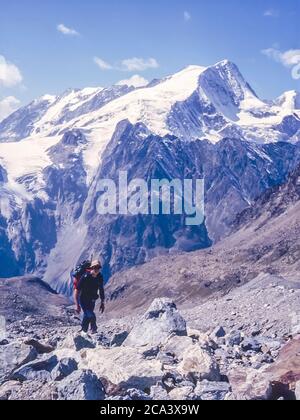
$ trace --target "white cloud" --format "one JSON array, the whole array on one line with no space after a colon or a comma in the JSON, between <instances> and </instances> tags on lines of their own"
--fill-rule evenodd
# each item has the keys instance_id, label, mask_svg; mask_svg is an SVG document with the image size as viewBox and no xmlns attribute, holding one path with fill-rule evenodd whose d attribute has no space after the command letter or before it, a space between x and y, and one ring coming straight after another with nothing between
<instances>
[{"instance_id":1,"label":"white cloud","mask_svg":"<svg viewBox=\"0 0 300 420\"><path fill-rule=\"evenodd\" d=\"M12 96L10 96L0 100L0 122L11 114L19 107L20 103L20 101L16 98Z\"/></svg>"},{"instance_id":2,"label":"white cloud","mask_svg":"<svg viewBox=\"0 0 300 420\"><path fill-rule=\"evenodd\" d=\"M98 66L102 70L112 70L132 72L140 71L144 71L148 69L154 69L159 67L159 64L155 58L144 59L142 58L131 58L122 60L119 64L113 65L98 57L94 57L94 61Z\"/></svg>"},{"instance_id":3,"label":"white cloud","mask_svg":"<svg viewBox=\"0 0 300 420\"><path fill-rule=\"evenodd\" d=\"M265 11L264 14L265 17L271 17L275 18L279 17L280 13L278 10L274 9L269 9Z\"/></svg>"},{"instance_id":4,"label":"white cloud","mask_svg":"<svg viewBox=\"0 0 300 420\"><path fill-rule=\"evenodd\" d=\"M79 32L78 32L74 29L70 28L63 24L59 24L57 27L57 30L61 33L68 36L79 36Z\"/></svg>"},{"instance_id":5,"label":"white cloud","mask_svg":"<svg viewBox=\"0 0 300 420\"><path fill-rule=\"evenodd\" d=\"M114 67L102 59L98 57L94 57L94 61L101 70L112 70L113 68Z\"/></svg>"},{"instance_id":6,"label":"white cloud","mask_svg":"<svg viewBox=\"0 0 300 420\"><path fill-rule=\"evenodd\" d=\"M131 78L126 80L122 80L117 83L117 85L122 85L133 86L137 88L139 87L143 87L149 84L149 81L141 76L139 75L133 75Z\"/></svg>"},{"instance_id":7,"label":"white cloud","mask_svg":"<svg viewBox=\"0 0 300 420\"><path fill-rule=\"evenodd\" d=\"M122 70L131 72L138 71L144 71L148 69L155 69L159 67L159 64L156 59L152 58L147 59L139 58L135 58L137 57L133 58L125 59L121 62L121 68Z\"/></svg>"},{"instance_id":8,"label":"white cloud","mask_svg":"<svg viewBox=\"0 0 300 420\"><path fill-rule=\"evenodd\" d=\"M17 66L7 61L4 56L0 55L0 86L8 87L12 87L21 83L23 79L22 75L20 71Z\"/></svg>"},{"instance_id":9,"label":"white cloud","mask_svg":"<svg viewBox=\"0 0 300 420\"><path fill-rule=\"evenodd\" d=\"M185 11L184 14L184 18L185 22L186 22L190 21L192 17L190 13L187 11Z\"/></svg>"},{"instance_id":10,"label":"white cloud","mask_svg":"<svg viewBox=\"0 0 300 420\"><path fill-rule=\"evenodd\" d=\"M262 53L268 57L280 63L286 67L288 68L292 68L292 77L297 80L300 79L300 74L299 70L300 66L300 49L293 49L283 52L278 49L274 48L270 48L268 49L262 50Z\"/></svg>"}]
</instances>

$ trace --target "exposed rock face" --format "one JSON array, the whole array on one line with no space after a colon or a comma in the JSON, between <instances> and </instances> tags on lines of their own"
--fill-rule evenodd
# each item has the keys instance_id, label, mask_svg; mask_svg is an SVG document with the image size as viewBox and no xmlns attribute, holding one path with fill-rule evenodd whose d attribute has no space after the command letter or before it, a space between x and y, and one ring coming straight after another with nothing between
<instances>
[{"instance_id":1,"label":"exposed rock face","mask_svg":"<svg viewBox=\"0 0 300 420\"><path fill-rule=\"evenodd\" d=\"M178 312L176 306L172 301L165 299L156 299L140 321L130 333L124 344L126 346L130 346L132 345L144 347L142 346L154 347L159 346L167 340L169 336L173 334L178 335L185 335L187 334L185 321Z\"/></svg>"}]
</instances>

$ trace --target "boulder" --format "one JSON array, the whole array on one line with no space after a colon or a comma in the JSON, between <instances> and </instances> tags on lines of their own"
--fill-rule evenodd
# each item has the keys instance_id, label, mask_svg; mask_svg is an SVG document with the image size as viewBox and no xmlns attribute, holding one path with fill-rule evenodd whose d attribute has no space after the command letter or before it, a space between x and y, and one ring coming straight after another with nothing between
<instances>
[{"instance_id":1,"label":"boulder","mask_svg":"<svg viewBox=\"0 0 300 420\"><path fill-rule=\"evenodd\" d=\"M219 340L217 339L224 338L226 335L226 333L223 327L221 326L217 327L216 327L210 335L210 338L214 341Z\"/></svg>"},{"instance_id":2,"label":"boulder","mask_svg":"<svg viewBox=\"0 0 300 420\"><path fill-rule=\"evenodd\" d=\"M230 393L231 393L231 387L229 383L223 382L217 382L201 381L203 382L198 382L196 387L194 391L195 395L201 400L225 400L226 396Z\"/></svg>"},{"instance_id":3,"label":"boulder","mask_svg":"<svg viewBox=\"0 0 300 420\"><path fill-rule=\"evenodd\" d=\"M19 342L13 342L7 345L0 346L0 385L7 377L8 379L13 371L23 365L36 359L38 355L36 350L32 347L28 346L23 343Z\"/></svg>"},{"instance_id":4,"label":"boulder","mask_svg":"<svg viewBox=\"0 0 300 420\"><path fill-rule=\"evenodd\" d=\"M182 360L178 366L178 372L187 377L192 378L194 382L205 380L214 381L220 381L220 372L219 367L210 354L206 350L202 348L198 345L194 345L187 348L184 352L182 356Z\"/></svg>"},{"instance_id":5,"label":"boulder","mask_svg":"<svg viewBox=\"0 0 300 420\"><path fill-rule=\"evenodd\" d=\"M128 347L118 347L109 349L99 348L86 350L86 354L81 367L87 368L96 373L98 377L102 377L106 378L112 383L125 390L133 388L139 389L143 391L147 391L160 380L163 375L162 365L159 360L146 360L143 353L143 349Z\"/></svg>"},{"instance_id":6,"label":"boulder","mask_svg":"<svg viewBox=\"0 0 300 420\"><path fill-rule=\"evenodd\" d=\"M226 339L226 343L227 345L232 347L234 346L238 346L242 343L243 339L242 335L240 331L234 331L227 335Z\"/></svg>"},{"instance_id":7,"label":"boulder","mask_svg":"<svg viewBox=\"0 0 300 420\"><path fill-rule=\"evenodd\" d=\"M178 388L174 388L168 395L170 400L178 401L189 400L194 400L195 398L194 391L193 387L182 387Z\"/></svg>"},{"instance_id":8,"label":"boulder","mask_svg":"<svg viewBox=\"0 0 300 420\"><path fill-rule=\"evenodd\" d=\"M131 400L135 401L139 401L139 400L143 401L147 401L151 400L151 397L149 395L142 391L137 389L130 389L127 391L127 395Z\"/></svg>"},{"instance_id":9,"label":"boulder","mask_svg":"<svg viewBox=\"0 0 300 420\"><path fill-rule=\"evenodd\" d=\"M76 351L80 351L84 349L93 349L96 347L95 344L91 338L86 335L86 336L80 334L76 334L74 335L68 335L66 339L61 343L60 344L59 348L75 349Z\"/></svg>"},{"instance_id":10,"label":"boulder","mask_svg":"<svg viewBox=\"0 0 300 420\"><path fill-rule=\"evenodd\" d=\"M56 381L60 381L62 380L71 374L78 369L78 365L75 359L71 358L65 358L59 361L59 362L54 368L51 372L51 376L52 380Z\"/></svg>"},{"instance_id":11,"label":"boulder","mask_svg":"<svg viewBox=\"0 0 300 420\"><path fill-rule=\"evenodd\" d=\"M168 394L165 388L164 389L162 385L156 385L151 387L150 394L151 399L155 401L165 401L170 399Z\"/></svg>"},{"instance_id":12,"label":"boulder","mask_svg":"<svg viewBox=\"0 0 300 420\"><path fill-rule=\"evenodd\" d=\"M242 400L269 400L272 395L272 385L270 379L266 375L265 370L258 371L252 368L248 368L241 366L235 366L232 370L228 372L228 378L232 388L232 391L235 397Z\"/></svg>"},{"instance_id":13,"label":"boulder","mask_svg":"<svg viewBox=\"0 0 300 420\"><path fill-rule=\"evenodd\" d=\"M261 352L262 348L262 344L257 340L252 338L245 338L243 342L241 348L242 346L242 350L246 352L249 351L258 352L256 353Z\"/></svg>"},{"instance_id":14,"label":"boulder","mask_svg":"<svg viewBox=\"0 0 300 420\"><path fill-rule=\"evenodd\" d=\"M22 366L13 372L11 376L13 380L21 381L21 382L29 380L34 380L44 382L51 381L51 373L52 371L58 363L57 355L50 357L46 357L39 359L35 361Z\"/></svg>"},{"instance_id":15,"label":"boulder","mask_svg":"<svg viewBox=\"0 0 300 420\"><path fill-rule=\"evenodd\" d=\"M149 346L153 347L162 345L167 339L172 334L183 336L187 335L186 323L185 321L178 311L174 302L168 299L156 299L152 304L148 310L132 330L124 343L125 346L138 347Z\"/></svg>"},{"instance_id":16,"label":"boulder","mask_svg":"<svg viewBox=\"0 0 300 420\"><path fill-rule=\"evenodd\" d=\"M171 336L163 346L162 345L161 351L167 354L171 355L179 361L182 361L184 351L188 348L192 346L193 346L194 342L192 338L187 336Z\"/></svg>"},{"instance_id":17,"label":"boulder","mask_svg":"<svg viewBox=\"0 0 300 420\"><path fill-rule=\"evenodd\" d=\"M128 336L128 332L126 331L123 332L114 334L111 339L111 341L110 343L111 347L118 347L122 345L123 345L124 341L126 340Z\"/></svg>"},{"instance_id":18,"label":"boulder","mask_svg":"<svg viewBox=\"0 0 300 420\"><path fill-rule=\"evenodd\" d=\"M6 382L0 386L0 401L4 401L9 400L14 391L18 391L21 385L20 384L18 381L9 381L7 382Z\"/></svg>"},{"instance_id":19,"label":"boulder","mask_svg":"<svg viewBox=\"0 0 300 420\"><path fill-rule=\"evenodd\" d=\"M50 345L40 343L39 341L32 339L25 341L25 344L31 346L36 350L38 354L48 354L54 351L56 349Z\"/></svg>"},{"instance_id":20,"label":"boulder","mask_svg":"<svg viewBox=\"0 0 300 420\"><path fill-rule=\"evenodd\" d=\"M89 370L79 370L74 372L60 382L57 387L58 396L58 400L79 401L85 400L96 401L105 400L105 391L103 386L101 382L93 372Z\"/></svg>"}]
</instances>

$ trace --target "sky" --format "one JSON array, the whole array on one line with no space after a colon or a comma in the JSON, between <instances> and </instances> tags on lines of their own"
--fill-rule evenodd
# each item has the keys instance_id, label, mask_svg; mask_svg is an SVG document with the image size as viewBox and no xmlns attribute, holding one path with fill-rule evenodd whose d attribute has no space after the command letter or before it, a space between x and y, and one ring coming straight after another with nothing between
<instances>
[{"instance_id":1,"label":"sky","mask_svg":"<svg viewBox=\"0 0 300 420\"><path fill-rule=\"evenodd\" d=\"M244 76L261 98L273 99L285 91L293 89L300 90L300 0L154 0L150 2L135 0L0 0L0 119L17 108L44 94L59 94L69 88L107 86L130 79L137 85L142 85L155 78L161 78L194 64L208 66L226 58L236 63Z\"/></svg>"}]
</instances>

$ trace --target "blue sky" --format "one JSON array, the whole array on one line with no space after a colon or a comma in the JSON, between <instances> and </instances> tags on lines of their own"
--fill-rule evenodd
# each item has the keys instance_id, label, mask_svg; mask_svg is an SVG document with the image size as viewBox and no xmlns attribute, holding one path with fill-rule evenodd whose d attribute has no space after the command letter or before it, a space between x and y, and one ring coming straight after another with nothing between
<instances>
[{"instance_id":1,"label":"blue sky","mask_svg":"<svg viewBox=\"0 0 300 420\"><path fill-rule=\"evenodd\" d=\"M0 102L10 98L10 107L17 107L17 100L22 105L45 93L58 94L70 87L106 86L137 74L149 80L175 72L190 64L209 65L226 58L235 62L249 82L261 97L271 99L290 89L300 89L300 81L297 66L300 62L300 0L153 0L149 2L134 0L0 0Z\"/></svg>"}]
</instances>

